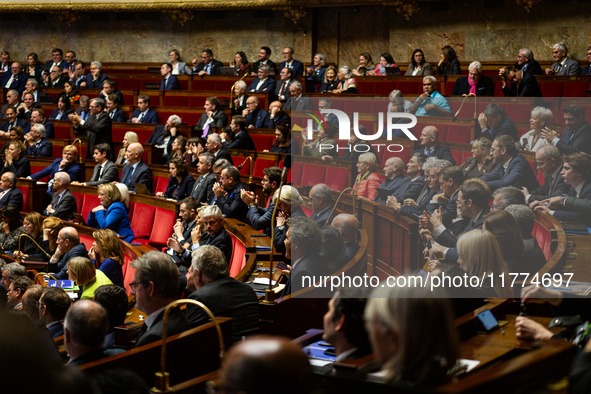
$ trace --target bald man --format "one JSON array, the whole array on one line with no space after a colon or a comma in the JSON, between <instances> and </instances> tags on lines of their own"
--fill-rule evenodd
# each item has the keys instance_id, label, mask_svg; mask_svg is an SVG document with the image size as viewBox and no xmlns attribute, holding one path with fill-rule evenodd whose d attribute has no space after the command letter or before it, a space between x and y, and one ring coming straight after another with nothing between
<instances>
[{"instance_id":1,"label":"bald man","mask_svg":"<svg viewBox=\"0 0 591 394\"><path fill-rule=\"evenodd\" d=\"M64 346L70 358L69 366L78 366L107 357L103 349L104 339L108 329L108 313L101 305L94 301L90 300L82 300L73 304L68 311L65 318L64 327Z\"/></svg>"},{"instance_id":2,"label":"bald man","mask_svg":"<svg viewBox=\"0 0 591 394\"><path fill-rule=\"evenodd\" d=\"M311 370L306 356L299 347L291 343L288 339L268 336L261 336L256 338L246 340L232 347L226 359L220 375L220 385L225 388L225 392L242 392L246 394L270 394L279 391L283 394L296 394L308 392L308 377ZM265 378L261 378L261 371L265 371Z\"/></svg>"},{"instance_id":3,"label":"bald man","mask_svg":"<svg viewBox=\"0 0 591 394\"><path fill-rule=\"evenodd\" d=\"M437 157L438 159L442 159L447 160L455 166L456 162L450 152L449 148L438 145L439 131L435 126L426 126L422 131L420 138L420 145L423 147L414 151L414 153L423 153L430 157Z\"/></svg>"},{"instance_id":4,"label":"bald man","mask_svg":"<svg viewBox=\"0 0 591 394\"><path fill-rule=\"evenodd\" d=\"M54 276L58 279L68 279L67 266L67 262L74 257L83 257L88 258L88 253L86 247L83 243L80 243L79 235L76 229L72 227L64 227L58 234L56 242L57 247L55 252L48 264L48 272L54 272Z\"/></svg>"},{"instance_id":5,"label":"bald man","mask_svg":"<svg viewBox=\"0 0 591 394\"><path fill-rule=\"evenodd\" d=\"M389 190L389 195L392 195L398 188L404 179L403 171L405 166L403 160L397 157L392 157L387 160L384 167L384 171L386 179L380 186L380 188ZM381 203L385 205L386 201L381 199L378 195L374 201Z\"/></svg>"},{"instance_id":6,"label":"bald man","mask_svg":"<svg viewBox=\"0 0 591 394\"><path fill-rule=\"evenodd\" d=\"M355 216L343 213L336 216L333 220L331 226L339 231L346 248L345 252L349 262L354 256L355 256L359 249L359 245L356 238L359 228L359 222Z\"/></svg>"},{"instance_id":7,"label":"bald man","mask_svg":"<svg viewBox=\"0 0 591 394\"><path fill-rule=\"evenodd\" d=\"M334 205L332 201L332 189L327 185L322 183L313 186L309 193L309 203L310 207L313 211L311 218L317 223L319 227L322 227L334 217ZM330 219L329 216L332 212L332 216Z\"/></svg>"},{"instance_id":8,"label":"bald man","mask_svg":"<svg viewBox=\"0 0 591 394\"><path fill-rule=\"evenodd\" d=\"M283 104L279 101L273 101L269 106L269 111L270 115L267 123L266 128L271 129L275 129L278 124L284 124L291 125L291 119L289 115L283 110Z\"/></svg>"},{"instance_id":9,"label":"bald man","mask_svg":"<svg viewBox=\"0 0 591 394\"><path fill-rule=\"evenodd\" d=\"M143 184L147 187L148 191L152 192L153 179L150 167L142 161L144 151L143 146L139 143L133 143L128 146L125 157L129 162L124 166L122 171L121 182L127 186L130 192L136 192L135 183Z\"/></svg>"}]
</instances>

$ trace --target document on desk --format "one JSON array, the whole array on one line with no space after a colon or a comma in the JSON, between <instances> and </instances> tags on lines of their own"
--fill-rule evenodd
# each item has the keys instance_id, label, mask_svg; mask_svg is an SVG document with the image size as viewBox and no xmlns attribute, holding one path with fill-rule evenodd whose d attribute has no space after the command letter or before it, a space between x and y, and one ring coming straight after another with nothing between
<instances>
[{"instance_id":1,"label":"document on desk","mask_svg":"<svg viewBox=\"0 0 591 394\"><path fill-rule=\"evenodd\" d=\"M465 366L466 368L465 373L469 372L473 369L478 365L480 364L480 361L476 360L465 359L461 359L460 358L459 363L463 368Z\"/></svg>"},{"instance_id":2,"label":"document on desk","mask_svg":"<svg viewBox=\"0 0 591 394\"><path fill-rule=\"evenodd\" d=\"M253 283L258 284L268 285L269 283L269 278L262 277L258 277L254 279ZM276 285L276 281L272 281L272 284L273 286Z\"/></svg>"}]
</instances>

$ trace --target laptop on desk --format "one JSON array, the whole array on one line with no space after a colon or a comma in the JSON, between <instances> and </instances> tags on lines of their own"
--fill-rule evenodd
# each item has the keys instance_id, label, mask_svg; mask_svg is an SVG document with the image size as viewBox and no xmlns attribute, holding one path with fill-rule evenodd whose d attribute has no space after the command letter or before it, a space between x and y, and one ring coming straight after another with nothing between
<instances>
[{"instance_id":1,"label":"laptop on desk","mask_svg":"<svg viewBox=\"0 0 591 394\"><path fill-rule=\"evenodd\" d=\"M134 183L134 186L136 190L137 195L138 194L151 196L151 192L147 189L146 185L138 183Z\"/></svg>"}]
</instances>

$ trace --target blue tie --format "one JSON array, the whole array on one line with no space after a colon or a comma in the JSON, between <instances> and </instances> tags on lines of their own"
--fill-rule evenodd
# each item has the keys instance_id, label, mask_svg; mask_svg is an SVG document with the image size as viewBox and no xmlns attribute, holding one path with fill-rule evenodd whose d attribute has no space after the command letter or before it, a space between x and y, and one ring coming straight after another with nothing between
<instances>
[{"instance_id":1,"label":"blue tie","mask_svg":"<svg viewBox=\"0 0 591 394\"><path fill-rule=\"evenodd\" d=\"M569 144L572 138L574 133L571 131L568 138L567 139L566 143Z\"/></svg>"},{"instance_id":2,"label":"blue tie","mask_svg":"<svg viewBox=\"0 0 591 394\"><path fill-rule=\"evenodd\" d=\"M134 168L132 165L124 182L126 186L130 187L129 183L132 176L133 170L134 172Z\"/></svg>"}]
</instances>

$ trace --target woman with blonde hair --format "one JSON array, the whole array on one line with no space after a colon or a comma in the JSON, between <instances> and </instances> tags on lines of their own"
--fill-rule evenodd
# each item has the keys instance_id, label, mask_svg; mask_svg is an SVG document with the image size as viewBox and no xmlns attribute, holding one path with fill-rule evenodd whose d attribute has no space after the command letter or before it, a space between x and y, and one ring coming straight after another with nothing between
<instances>
[{"instance_id":1,"label":"woman with blonde hair","mask_svg":"<svg viewBox=\"0 0 591 394\"><path fill-rule=\"evenodd\" d=\"M101 271L96 269L94 264L88 258L80 257L75 257L67 262L67 270L69 279L75 282L80 288L80 299L93 299L95 290L102 285L113 285L112 281Z\"/></svg>"},{"instance_id":2,"label":"woman with blonde hair","mask_svg":"<svg viewBox=\"0 0 591 394\"><path fill-rule=\"evenodd\" d=\"M321 93L331 92L336 89L338 84L339 84L339 80L337 76L338 72L336 66L329 66L326 70L324 76L322 84L320 88Z\"/></svg>"},{"instance_id":3,"label":"woman with blonde hair","mask_svg":"<svg viewBox=\"0 0 591 394\"><path fill-rule=\"evenodd\" d=\"M57 247L56 242L59 231L64 228L64 225L60 218L54 217L49 217L44 220L42 225L43 231L43 240L41 245L46 252L52 256L55 252ZM47 257L43 254L39 255L32 255L29 257L35 257L37 256L46 258Z\"/></svg>"},{"instance_id":4,"label":"woman with blonde hair","mask_svg":"<svg viewBox=\"0 0 591 394\"><path fill-rule=\"evenodd\" d=\"M124 287L123 280L122 266L124 263L124 254L122 245L117 234L113 231L109 229L99 229L93 233L94 240L93 245L88 253L89 257L95 265L98 265L100 270L117 286Z\"/></svg>"},{"instance_id":5,"label":"woman with blonde hair","mask_svg":"<svg viewBox=\"0 0 591 394\"><path fill-rule=\"evenodd\" d=\"M465 179L477 178L490 172L495 168L497 164L494 161L490 153L492 142L485 137L481 137L474 140L471 149L473 157L467 158L461 166Z\"/></svg>"},{"instance_id":6,"label":"woman with blonde hair","mask_svg":"<svg viewBox=\"0 0 591 394\"><path fill-rule=\"evenodd\" d=\"M453 317L453 312L450 301L445 290L439 287L433 289L410 285L410 277L400 276L395 287L386 286L375 288L371 294L364 312L365 325L377 361L381 366L386 378L389 382L396 381L430 385L438 385L449 381L453 376L449 372L453 370L459 358L459 340Z\"/></svg>"},{"instance_id":7,"label":"woman with blonde hair","mask_svg":"<svg viewBox=\"0 0 591 394\"><path fill-rule=\"evenodd\" d=\"M129 131L125 133L123 141L123 148L119 150L116 161L114 162L117 164L125 164L128 162L125 158L125 153L127 149L128 146L132 143L139 142L138 136L135 132Z\"/></svg>"},{"instance_id":8,"label":"woman with blonde hair","mask_svg":"<svg viewBox=\"0 0 591 394\"><path fill-rule=\"evenodd\" d=\"M353 194L366 198L372 201L377 197L377 189L381 184L379 176L374 172L377 165L376 157L373 153L366 152L359 155L357 165L358 175L353 186Z\"/></svg>"},{"instance_id":9,"label":"woman with blonde hair","mask_svg":"<svg viewBox=\"0 0 591 394\"><path fill-rule=\"evenodd\" d=\"M130 226L129 216L125 207L121 202L122 197L118 187L111 183L107 183L98 186L98 194L101 205L92 209L87 219L87 226L94 227L103 229L108 228L114 231L118 234L122 236L124 241L129 242L133 239L134 235L133 231Z\"/></svg>"},{"instance_id":10,"label":"woman with blonde hair","mask_svg":"<svg viewBox=\"0 0 591 394\"><path fill-rule=\"evenodd\" d=\"M292 186L284 186L280 189L277 189L273 197L273 203L276 204L279 212L277 216L275 229L274 244L279 253L285 254L286 249L284 243L287 231L285 224L289 218L297 216L307 217L301 207L303 200L297 189Z\"/></svg>"}]
</instances>

